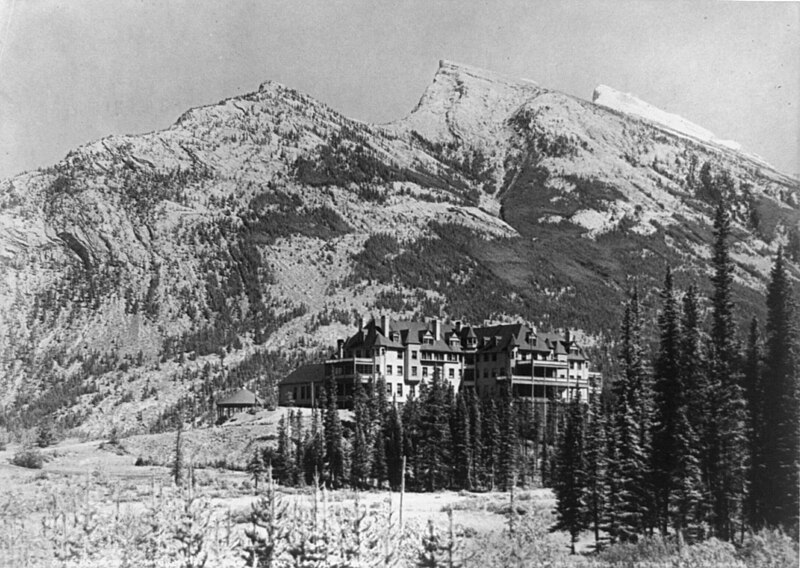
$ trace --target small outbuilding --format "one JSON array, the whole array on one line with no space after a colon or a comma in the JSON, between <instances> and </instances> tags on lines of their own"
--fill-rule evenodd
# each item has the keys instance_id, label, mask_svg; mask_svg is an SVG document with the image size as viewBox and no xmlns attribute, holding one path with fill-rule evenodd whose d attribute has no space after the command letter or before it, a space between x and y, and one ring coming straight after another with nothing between
<instances>
[{"instance_id":1,"label":"small outbuilding","mask_svg":"<svg viewBox=\"0 0 800 568\"><path fill-rule=\"evenodd\" d=\"M279 384L279 405L284 406L315 407L318 400L325 378L323 364L308 364L297 368Z\"/></svg>"},{"instance_id":2,"label":"small outbuilding","mask_svg":"<svg viewBox=\"0 0 800 568\"><path fill-rule=\"evenodd\" d=\"M227 418L236 413L262 407L262 403L261 399L248 389L242 388L229 396L220 400L216 403L218 415L218 419Z\"/></svg>"}]
</instances>

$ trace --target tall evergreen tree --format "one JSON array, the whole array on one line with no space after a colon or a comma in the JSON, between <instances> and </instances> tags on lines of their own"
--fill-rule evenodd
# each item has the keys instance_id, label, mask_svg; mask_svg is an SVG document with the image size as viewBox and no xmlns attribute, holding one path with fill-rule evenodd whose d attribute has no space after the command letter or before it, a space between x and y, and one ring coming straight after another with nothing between
<instances>
[{"instance_id":1,"label":"tall evergreen tree","mask_svg":"<svg viewBox=\"0 0 800 568\"><path fill-rule=\"evenodd\" d=\"M325 456L325 443L324 434L320 422L318 409L316 407L312 409L312 417L311 427L306 445L305 460L305 480L307 484L313 483L315 479L321 478L323 473Z\"/></svg>"},{"instance_id":2,"label":"tall evergreen tree","mask_svg":"<svg viewBox=\"0 0 800 568\"><path fill-rule=\"evenodd\" d=\"M181 416L179 419L178 429L176 433L176 438L173 462L172 467L172 478L176 486L182 486L184 461L182 440L183 426L183 420Z\"/></svg>"},{"instance_id":3,"label":"tall evergreen tree","mask_svg":"<svg viewBox=\"0 0 800 568\"><path fill-rule=\"evenodd\" d=\"M634 541L646 532L650 522L651 502L651 488L649 484L649 418L651 410L649 383L644 366L643 351L641 344L641 321L638 292L634 292L626 307L623 322L621 355L622 375L615 384L614 435L616 446L616 459L608 475L618 477L618 492L615 510L609 512L615 517L613 525L617 527L617 534L612 534L612 538L618 538L624 541Z\"/></svg>"},{"instance_id":4,"label":"tall evergreen tree","mask_svg":"<svg viewBox=\"0 0 800 568\"><path fill-rule=\"evenodd\" d=\"M469 414L470 424L470 461L472 465L472 478L470 482L471 486L482 486L484 477L483 446L483 424L480 401L477 395L474 391L467 391L468 395Z\"/></svg>"},{"instance_id":5,"label":"tall evergreen tree","mask_svg":"<svg viewBox=\"0 0 800 568\"><path fill-rule=\"evenodd\" d=\"M371 446L369 442L371 425L370 406L370 400L361 382L357 380L353 396L353 407L354 425L351 455L351 469L350 482L353 487L364 488L370 473Z\"/></svg>"},{"instance_id":6,"label":"tall evergreen tree","mask_svg":"<svg viewBox=\"0 0 800 568\"><path fill-rule=\"evenodd\" d=\"M713 465L709 480L712 500L713 524L717 537L730 541L736 533L737 523L741 521L742 508L745 491L746 429L745 406L741 383L740 366L732 300L733 264L729 254L730 218L725 200L721 200L717 210L714 223L715 240L712 261L713 268L712 325L710 341L711 419L715 421L716 433L712 436L710 457Z\"/></svg>"},{"instance_id":7,"label":"tall evergreen tree","mask_svg":"<svg viewBox=\"0 0 800 568\"><path fill-rule=\"evenodd\" d=\"M587 527L587 519L585 499L586 493L586 463L584 450L584 414L583 405L578 394L569 404L569 412L565 428L559 441L553 487L556 498L556 510L557 522L553 530L564 530L570 534L571 552L575 555L575 546L581 531Z\"/></svg>"},{"instance_id":8,"label":"tall evergreen tree","mask_svg":"<svg viewBox=\"0 0 800 568\"><path fill-rule=\"evenodd\" d=\"M445 487L449 484L452 463L450 449L451 441L450 422L452 393L437 368L431 381L423 386L421 393L420 431L421 483L426 490L431 491Z\"/></svg>"},{"instance_id":9,"label":"tall evergreen tree","mask_svg":"<svg viewBox=\"0 0 800 568\"><path fill-rule=\"evenodd\" d=\"M456 487L464 489L470 489L472 477L472 463L470 431L470 418L465 399L466 395L462 393L456 394L456 402L451 427L453 443L454 482Z\"/></svg>"},{"instance_id":10,"label":"tall evergreen tree","mask_svg":"<svg viewBox=\"0 0 800 568\"><path fill-rule=\"evenodd\" d=\"M586 417L585 448L586 523L594 532L596 548L599 544L601 529L608 497L607 474L607 443L605 414L603 406L601 387L594 379L590 379L589 400L588 412Z\"/></svg>"},{"instance_id":11,"label":"tall evergreen tree","mask_svg":"<svg viewBox=\"0 0 800 568\"><path fill-rule=\"evenodd\" d=\"M687 526L708 524L711 510L710 477L715 465L711 460L711 449L716 426L710 415L713 394L709 377L707 360L703 342L698 294L695 286L691 284L684 295L681 324L682 334L680 357L680 379L681 387L685 393L689 423L695 438L691 443L700 471L700 482L698 486L699 500L691 510L691 517L686 520Z\"/></svg>"},{"instance_id":12,"label":"tall evergreen tree","mask_svg":"<svg viewBox=\"0 0 800 568\"><path fill-rule=\"evenodd\" d=\"M496 404L493 397L488 397L483 399L483 444L483 466L485 471L484 482L484 486L493 490L496 484L496 477L498 466L498 440L500 436L500 425L498 419Z\"/></svg>"},{"instance_id":13,"label":"tall evergreen tree","mask_svg":"<svg viewBox=\"0 0 800 568\"><path fill-rule=\"evenodd\" d=\"M797 325L797 311L783 253L780 249L772 270L767 293L766 354L763 383L764 399L763 433L764 477L768 484L765 492L764 519L767 525L773 527L782 527L797 534L800 503L798 480L800 473L800 376L800 344Z\"/></svg>"},{"instance_id":14,"label":"tall evergreen tree","mask_svg":"<svg viewBox=\"0 0 800 568\"><path fill-rule=\"evenodd\" d=\"M291 420L288 413L281 417L278 422L278 438L277 451L275 459L275 472L277 481L284 484L293 484L294 456L290 432L291 428Z\"/></svg>"},{"instance_id":15,"label":"tall evergreen tree","mask_svg":"<svg viewBox=\"0 0 800 568\"><path fill-rule=\"evenodd\" d=\"M653 484L656 508L656 518L662 534L666 535L669 522L669 503L674 490L673 483L677 458L676 438L677 416L680 410L679 356L680 352L680 315L677 300L674 293L672 274L668 266L661 295L662 306L658 319L660 335L659 349L654 366L654 413L652 443L652 452Z\"/></svg>"},{"instance_id":16,"label":"tall evergreen tree","mask_svg":"<svg viewBox=\"0 0 800 568\"><path fill-rule=\"evenodd\" d=\"M420 401L412 394L407 399L402 411L403 434L404 438L403 447L403 452L407 459L407 472L409 472L414 484L418 486L420 477L420 467L419 450L421 435Z\"/></svg>"},{"instance_id":17,"label":"tall evergreen tree","mask_svg":"<svg viewBox=\"0 0 800 568\"><path fill-rule=\"evenodd\" d=\"M324 426L325 440L325 460L327 468L327 480L332 488L339 488L345 481L343 439L341 422L338 411L337 398L337 385L334 377L330 376L326 382Z\"/></svg>"},{"instance_id":18,"label":"tall evergreen tree","mask_svg":"<svg viewBox=\"0 0 800 568\"><path fill-rule=\"evenodd\" d=\"M747 401L749 446L748 493L745 506L745 513L748 525L753 529L757 530L763 527L764 501L767 489L767 481L764 477L765 469L763 449L762 445L767 441L763 439L764 433L763 415L764 409L764 392L762 388L762 350L758 319L753 316L750 326L744 356L744 388Z\"/></svg>"},{"instance_id":19,"label":"tall evergreen tree","mask_svg":"<svg viewBox=\"0 0 800 568\"><path fill-rule=\"evenodd\" d=\"M514 401L512 394L510 381L506 381L501 388L501 395L498 402L498 410L500 426L500 436L498 442L498 461L497 476L501 491L509 491L516 482L517 466L518 431Z\"/></svg>"},{"instance_id":20,"label":"tall evergreen tree","mask_svg":"<svg viewBox=\"0 0 800 568\"><path fill-rule=\"evenodd\" d=\"M402 419L397 404L393 404L390 409L386 435L386 455L388 479L391 487L395 489L399 488L401 484L402 468L402 459L404 455L404 437Z\"/></svg>"}]
</instances>

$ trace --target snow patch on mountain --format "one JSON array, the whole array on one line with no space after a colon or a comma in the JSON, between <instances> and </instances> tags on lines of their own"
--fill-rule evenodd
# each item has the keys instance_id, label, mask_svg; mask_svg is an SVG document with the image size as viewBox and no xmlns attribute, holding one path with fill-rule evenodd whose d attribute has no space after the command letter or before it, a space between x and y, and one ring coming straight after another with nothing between
<instances>
[{"instance_id":1,"label":"snow patch on mountain","mask_svg":"<svg viewBox=\"0 0 800 568\"><path fill-rule=\"evenodd\" d=\"M606 85L601 84L593 92L592 101L598 105L613 110L645 119L678 133L686 135L699 140L736 151L744 153L740 144L734 141L720 139L712 132L678 115L664 111L648 103L629 93L624 93ZM763 162L763 159L753 154L746 153L748 156Z\"/></svg>"}]
</instances>

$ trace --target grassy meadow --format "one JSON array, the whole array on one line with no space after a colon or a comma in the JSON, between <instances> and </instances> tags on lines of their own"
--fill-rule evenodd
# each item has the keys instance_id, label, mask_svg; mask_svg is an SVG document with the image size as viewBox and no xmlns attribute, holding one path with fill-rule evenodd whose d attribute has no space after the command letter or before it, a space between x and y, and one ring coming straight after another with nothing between
<instances>
[{"instance_id":1,"label":"grassy meadow","mask_svg":"<svg viewBox=\"0 0 800 568\"><path fill-rule=\"evenodd\" d=\"M564 533L552 532L554 499L550 489L537 488L518 490L513 494L452 492L404 494L400 519L400 494L386 491L357 492L350 490L329 491L275 487L262 480L257 489L247 473L209 467L193 468L194 488L174 486L166 465L135 466L139 451L147 446L145 439L131 439L130 444L137 453L128 453L125 439L116 444L67 440L42 450L42 469L22 468L11 463L21 448L11 443L0 455L0 567L125 567L344 566L607 567L617 566L756 567L797 565L796 546L784 536L768 533L747 537L741 549L714 540L678 549L677 544L655 538L635 545L615 545L595 554L592 535L586 534L576 556L569 553L569 537ZM166 441L154 438L150 445L166 449Z\"/></svg>"}]
</instances>

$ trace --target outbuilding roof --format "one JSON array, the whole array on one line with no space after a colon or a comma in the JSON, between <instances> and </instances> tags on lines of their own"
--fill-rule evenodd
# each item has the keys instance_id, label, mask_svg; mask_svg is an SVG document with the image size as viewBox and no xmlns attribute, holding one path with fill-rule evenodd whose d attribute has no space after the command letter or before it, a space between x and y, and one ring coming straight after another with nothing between
<instances>
[{"instance_id":1,"label":"outbuilding roof","mask_svg":"<svg viewBox=\"0 0 800 568\"><path fill-rule=\"evenodd\" d=\"M285 385L309 383L323 381L324 379L324 364L321 363L317 364L309 364L300 366L289 374L286 378L281 381L280 385Z\"/></svg>"}]
</instances>

